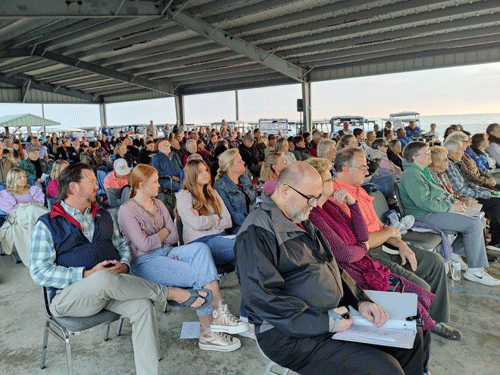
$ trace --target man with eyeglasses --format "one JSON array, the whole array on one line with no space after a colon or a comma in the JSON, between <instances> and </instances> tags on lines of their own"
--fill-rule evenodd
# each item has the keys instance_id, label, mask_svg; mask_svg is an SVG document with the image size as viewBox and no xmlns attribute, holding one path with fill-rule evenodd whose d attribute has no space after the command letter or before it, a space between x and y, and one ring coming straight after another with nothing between
<instances>
[{"instance_id":1,"label":"man with eyeglasses","mask_svg":"<svg viewBox=\"0 0 500 375\"><path fill-rule=\"evenodd\" d=\"M461 340L462 336L460 332L446 324L450 318L448 293L445 268L441 255L404 242L398 229L384 224L378 217L373 206L373 199L361 186L367 173L366 168L366 158L360 149L350 149L341 150L336 156L335 165L337 172L337 178L334 184L334 191L342 189L347 191L357 201L368 228L369 234L369 256L388 267L393 273L402 276L434 294L435 298L429 310L430 315L436 322L436 328L433 328L433 332L451 340ZM430 152L424 149L418 157L430 159ZM382 245L395 250L395 255L389 254L382 249ZM340 207L349 217L350 211L344 202Z\"/></svg>"},{"instance_id":2,"label":"man with eyeglasses","mask_svg":"<svg viewBox=\"0 0 500 375\"><path fill-rule=\"evenodd\" d=\"M339 268L326 239L309 221L308 217L321 195L323 183L321 177L312 166L300 161L283 168L278 178L276 190L271 197L261 196L262 204L248 215L236 237L234 248L243 301L250 323L254 324L258 343L263 352L273 361L300 374L344 375L359 374L389 375L422 374L422 338L420 329L412 349L407 350L388 347L377 347L363 344L332 340L332 333L346 331L354 322L348 313L347 306L351 306L359 311L362 316L381 327L389 317L380 306L372 302L346 272Z\"/></svg>"}]
</instances>

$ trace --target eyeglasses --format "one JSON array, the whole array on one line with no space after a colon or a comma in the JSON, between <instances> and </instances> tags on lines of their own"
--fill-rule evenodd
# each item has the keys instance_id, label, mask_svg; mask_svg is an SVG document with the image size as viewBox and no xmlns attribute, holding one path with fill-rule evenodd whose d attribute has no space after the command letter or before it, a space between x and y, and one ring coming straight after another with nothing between
<instances>
[{"instance_id":1,"label":"eyeglasses","mask_svg":"<svg viewBox=\"0 0 500 375\"><path fill-rule=\"evenodd\" d=\"M311 197L306 195L302 193L296 189L289 185L285 185L287 186L293 190L304 198L307 199L307 204L310 205L311 205L321 197L321 194L315 197Z\"/></svg>"}]
</instances>

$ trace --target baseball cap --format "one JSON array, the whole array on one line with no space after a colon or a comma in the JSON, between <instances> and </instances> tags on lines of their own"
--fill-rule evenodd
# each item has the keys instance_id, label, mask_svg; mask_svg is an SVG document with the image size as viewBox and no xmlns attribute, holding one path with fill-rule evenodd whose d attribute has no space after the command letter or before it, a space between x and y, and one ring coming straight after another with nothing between
<instances>
[{"instance_id":1,"label":"baseball cap","mask_svg":"<svg viewBox=\"0 0 500 375\"><path fill-rule=\"evenodd\" d=\"M113 164L113 167L116 172L117 173L122 176L127 175L130 173L131 168L129 168L125 159L121 158L120 159L116 159Z\"/></svg>"}]
</instances>

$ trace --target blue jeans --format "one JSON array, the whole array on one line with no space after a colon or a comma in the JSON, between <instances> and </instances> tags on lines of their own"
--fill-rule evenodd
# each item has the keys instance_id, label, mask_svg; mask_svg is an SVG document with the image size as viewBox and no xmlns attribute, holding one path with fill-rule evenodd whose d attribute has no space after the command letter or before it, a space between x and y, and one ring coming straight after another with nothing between
<instances>
[{"instance_id":1,"label":"blue jeans","mask_svg":"<svg viewBox=\"0 0 500 375\"><path fill-rule=\"evenodd\" d=\"M235 262L234 249L233 251L234 242L234 238L225 238L222 236L226 236L226 232L223 232L219 234L210 235L196 239L195 242L200 242L206 244L210 248L215 264L226 272L234 270Z\"/></svg>"},{"instance_id":2,"label":"blue jeans","mask_svg":"<svg viewBox=\"0 0 500 375\"><path fill-rule=\"evenodd\" d=\"M214 280L220 281L209 248L205 244L199 243L192 243L188 245L173 247L165 245L144 256L137 258L131 265L131 273L148 281L168 286L174 286L184 288L192 288L199 289ZM196 310L197 316L205 316L211 314L213 310L212 306L210 305L202 310ZM173 259L174 256L178 256L177 260Z\"/></svg>"}]
</instances>

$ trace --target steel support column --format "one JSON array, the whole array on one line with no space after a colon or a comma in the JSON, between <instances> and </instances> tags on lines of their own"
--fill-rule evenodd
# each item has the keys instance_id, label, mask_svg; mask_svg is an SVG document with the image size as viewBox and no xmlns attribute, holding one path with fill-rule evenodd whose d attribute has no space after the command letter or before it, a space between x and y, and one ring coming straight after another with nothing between
<instances>
[{"instance_id":1,"label":"steel support column","mask_svg":"<svg viewBox=\"0 0 500 375\"><path fill-rule=\"evenodd\" d=\"M301 84L302 86L303 112L304 131L311 132L312 130L312 121L311 98L311 82L304 82Z\"/></svg>"},{"instance_id":2,"label":"steel support column","mask_svg":"<svg viewBox=\"0 0 500 375\"><path fill-rule=\"evenodd\" d=\"M185 120L184 99L184 95L180 94L176 95L175 96L175 101L176 113L177 123L182 126L186 125L185 124Z\"/></svg>"},{"instance_id":3,"label":"steel support column","mask_svg":"<svg viewBox=\"0 0 500 375\"><path fill-rule=\"evenodd\" d=\"M99 106L100 118L101 128L105 128L104 127L107 122L106 109L105 103L100 103Z\"/></svg>"}]
</instances>

